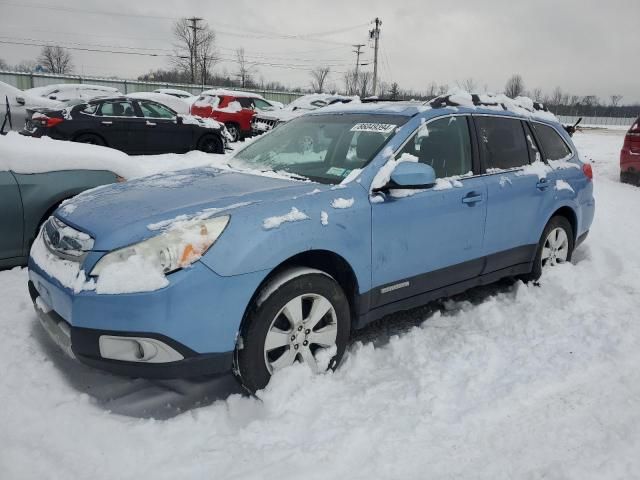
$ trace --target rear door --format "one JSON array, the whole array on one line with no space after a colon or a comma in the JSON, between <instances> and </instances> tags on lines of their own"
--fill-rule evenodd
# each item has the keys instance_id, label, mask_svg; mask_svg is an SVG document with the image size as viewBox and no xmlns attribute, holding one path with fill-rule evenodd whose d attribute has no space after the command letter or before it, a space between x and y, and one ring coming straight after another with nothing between
<instances>
[{"instance_id":1,"label":"rear door","mask_svg":"<svg viewBox=\"0 0 640 480\"><path fill-rule=\"evenodd\" d=\"M145 153L146 149L146 131L145 120L137 108L132 101L123 99L101 101L96 113L97 128L99 132L105 139L108 146L121 150L127 153Z\"/></svg>"},{"instance_id":2,"label":"rear door","mask_svg":"<svg viewBox=\"0 0 640 480\"><path fill-rule=\"evenodd\" d=\"M20 257L24 255L23 248L23 212L20 191L16 180L12 173L7 171L0 171L0 233L0 259L4 259L16 257Z\"/></svg>"},{"instance_id":3,"label":"rear door","mask_svg":"<svg viewBox=\"0 0 640 480\"><path fill-rule=\"evenodd\" d=\"M372 202L372 284L376 287L372 302L375 307L472 278L480 274L483 266L482 249L487 203L486 186L482 175L476 175L479 164L472 139L473 135L467 116L455 115L436 119L422 126L396 155L408 154L433 167L439 180L437 185L428 189L391 191L383 202Z\"/></svg>"},{"instance_id":4,"label":"rear door","mask_svg":"<svg viewBox=\"0 0 640 480\"><path fill-rule=\"evenodd\" d=\"M176 120L176 113L167 107L156 102L145 100L139 100L138 104L145 120L144 124L145 128L146 144L146 148L149 153L182 153L190 150L193 146L193 129L190 125L178 124Z\"/></svg>"},{"instance_id":5,"label":"rear door","mask_svg":"<svg viewBox=\"0 0 640 480\"><path fill-rule=\"evenodd\" d=\"M542 227L541 223L546 210L545 205L553 201L553 188L548 177L550 169L543 163L526 124L519 119L501 116L475 115L474 120L476 127L482 164L488 191L487 219L485 233L485 253L488 257L484 274L519 264L528 263L533 259Z\"/></svg>"}]
</instances>

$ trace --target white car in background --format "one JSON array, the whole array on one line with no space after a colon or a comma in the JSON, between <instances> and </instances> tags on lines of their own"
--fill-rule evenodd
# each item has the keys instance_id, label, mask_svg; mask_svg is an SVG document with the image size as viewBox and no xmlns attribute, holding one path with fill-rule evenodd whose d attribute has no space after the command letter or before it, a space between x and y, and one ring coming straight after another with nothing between
<instances>
[{"instance_id":1,"label":"white car in background","mask_svg":"<svg viewBox=\"0 0 640 480\"><path fill-rule=\"evenodd\" d=\"M170 95L179 98L185 99L189 99L194 96L193 94L187 91L177 89L167 88L160 88L155 90L154 89L154 93L160 93Z\"/></svg>"},{"instance_id":2,"label":"white car in background","mask_svg":"<svg viewBox=\"0 0 640 480\"><path fill-rule=\"evenodd\" d=\"M168 107L179 114L188 115L190 112L191 103L188 98L183 98L168 94L155 91L153 92L137 92L126 95L131 98L151 100L164 105Z\"/></svg>"},{"instance_id":3,"label":"white car in background","mask_svg":"<svg viewBox=\"0 0 640 480\"><path fill-rule=\"evenodd\" d=\"M252 130L254 134L259 134L270 130L279 124L287 122L308 112L336 103L360 102L359 96L347 96L335 94L309 94L298 98L283 108L278 110L268 111L258 113L254 118L252 122Z\"/></svg>"},{"instance_id":4,"label":"white car in background","mask_svg":"<svg viewBox=\"0 0 640 480\"><path fill-rule=\"evenodd\" d=\"M0 128L5 120L7 112L7 102L11 113L11 126L7 120L5 125L4 132L11 130L20 131L24 127L26 119L26 109L40 107L60 108L63 104L58 101L32 95L6 83L0 81Z\"/></svg>"},{"instance_id":5,"label":"white car in background","mask_svg":"<svg viewBox=\"0 0 640 480\"><path fill-rule=\"evenodd\" d=\"M101 97L122 95L120 91L116 88L89 84L55 84L32 88L24 91L31 95L50 99L65 102L72 100L84 100L86 101Z\"/></svg>"}]
</instances>

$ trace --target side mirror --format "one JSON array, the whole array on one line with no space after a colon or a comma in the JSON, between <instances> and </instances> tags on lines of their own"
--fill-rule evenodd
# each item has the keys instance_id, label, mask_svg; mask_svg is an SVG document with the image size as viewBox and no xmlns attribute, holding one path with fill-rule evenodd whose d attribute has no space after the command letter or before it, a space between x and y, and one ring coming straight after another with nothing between
<instances>
[{"instance_id":1,"label":"side mirror","mask_svg":"<svg viewBox=\"0 0 640 480\"><path fill-rule=\"evenodd\" d=\"M16 97L16 103L19 105L24 106L26 102L25 103L25 99L22 97Z\"/></svg>"},{"instance_id":2,"label":"side mirror","mask_svg":"<svg viewBox=\"0 0 640 480\"><path fill-rule=\"evenodd\" d=\"M436 175L434 169L427 164L415 162L402 162L397 164L390 177L390 181L387 188L402 189L407 189L430 188L436 184Z\"/></svg>"},{"instance_id":3,"label":"side mirror","mask_svg":"<svg viewBox=\"0 0 640 480\"><path fill-rule=\"evenodd\" d=\"M50 95L49 98L50 99L55 100L58 98L54 95Z\"/></svg>"}]
</instances>

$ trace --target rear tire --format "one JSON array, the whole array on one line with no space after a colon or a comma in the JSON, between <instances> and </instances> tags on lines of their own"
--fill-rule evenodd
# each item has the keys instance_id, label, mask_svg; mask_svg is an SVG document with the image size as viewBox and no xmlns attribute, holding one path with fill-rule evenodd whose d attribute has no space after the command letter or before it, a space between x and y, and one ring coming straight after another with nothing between
<instances>
[{"instance_id":1,"label":"rear tire","mask_svg":"<svg viewBox=\"0 0 640 480\"><path fill-rule=\"evenodd\" d=\"M348 301L340 285L331 277L322 273L309 272L294 277L270 291L277 282L268 284L254 300L248 312L242 334L242 348L236 349L236 372L241 382L249 391L254 392L263 388L268 384L273 372L299 361L306 363L314 371L320 372L326 369L335 369L345 353L350 333L350 310Z\"/></svg>"},{"instance_id":2,"label":"rear tire","mask_svg":"<svg viewBox=\"0 0 640 480\"><path fill-rule=\"evenodd\" d=\"M209 134L204 134L200 139L198 143L197 149L202 152L214 154L220 154L224 153L224 145L221 139L217 135Z\"/></svg>"},{"instance_id":3,"label":"rear tire","mask_svg":"<svg viewBox=\"0 0 640 480\"><path fill-rule=\"evenodd\" d=\"M232 138L231 142L236 142L240 140L240 129L238 125L233 123L226 123L225 125L228 131Z\"/></svg>"},{"instance_id":4,"label":"rear tire","mask_svg":"<svg viewBox=\"0 0 640 480\"><path fill-rule=\"evenodd\" d=\"M76 137L74 141L79 143L83 143L102 146L106 146L106 142L99 136L94 134L82 134Z\"/></svg>"},{"instance_id":5,"label":"rear tire","mask_svg":"<svg viewBox=\"0 0 640 480\"><path fill-rule=\"evenodd\" d=\"M554 216L548 222L543 232L537 248L536 255L534 259L532 272L522 277L525 282L536 281L541 277L543 270L557 264L570 262L574 247L574 234L572 226L566 217L562 216Z\"/></svg>"}]
</instances>

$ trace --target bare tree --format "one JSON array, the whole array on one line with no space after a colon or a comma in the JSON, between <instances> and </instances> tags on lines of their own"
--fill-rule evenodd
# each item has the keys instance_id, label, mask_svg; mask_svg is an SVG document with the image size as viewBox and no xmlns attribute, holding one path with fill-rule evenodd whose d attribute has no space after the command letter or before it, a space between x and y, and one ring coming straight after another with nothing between
<instances>
[{"instance_id":1,"label":"bare tree","mask_svg":"<svg viewBox=\"0 0 640 480\"><path fill-rule=\"evenodd\" d=\"M311 83L312 90L317 93L323 93L325 83L330 72L330 67L317 67L310 71L310 74L312 78Z\"/></svg>"},{"instance_id":2,"label":"bare tree","mask_svg":"<svg viewBox=\"0 0 640 480\"><path fill-rule=\"evenodd\" d=\"M5 59L0 58L0 69L2 70L6 70L10 67L8 65L4 60Z\"/></svg>"},{"instance_id":3,"label":"bare tree","mask_svg":"<svg viewBox=\"0 0 640 480\"><path fill-rule=\"evenodd\" d=\"M37 61L51 73L60 74L65 74L70 73L73 69L72 57L68 51L61 47L48 45L43 47Z\"/></svg>"},{"instance_id":4,"label":"bare tree","mask_svg":"<svg viewBox=\"0 0 640 480\"><path fill-rule=\"evenodd\" d=\"M208 24L197 24L201 20L181 18L174 25L173 32L175 41L174 46L175 57L173 61L176 67L183 72L188 73L191 83L195 83L199 79L206 84L206 79L211 75L210 71L217 60L217 56L215 50L215 34Z\"/></svg>"},{"instance_id":5,"label":"bare tree","mask_svg":"<svg viewBox=\"0 0 640 480\"><path fill-rule=\"evenodd\" d=\"M539 88L535 88L531 90L529 94L534 101L541 102L543 97L542 90Z\"/></svg>"},{"instance_id":6,"label":"bare tree","mask_svg":"<svg viewBox=\"0 0 640 480\"><path fill-rule=\"evenodd\" d=\"M437 91L438 96L443 95L445 95L449 90L449 85L447 84L442 84L438 86L438 93Z\"/></svg>"},{"instance_id":7,"label":"bare tree","mask_svg":"<svg viewBox=\"0 0 640 480\"><path fill-rule=\"evenodd\" d=\"M365 98L369 96L371 92L371 89L373 81L373 75L369 70L364 72L359 72L357 80L358 84L357 87L360 98Z\"/></svg>"},{"instance_id":8,"label":"bare tree","mask_svg":"<svg viewBox=\"0 0 640 480\"><path fill-rule=\"evenodd\" d=\"M547 103L553 106L558 106L562 104L563 98L565 94L564 94L562 90L559 86L554 89L554 90L546 103Z\"/></svg>"},{"instance_id":9,"label":"bare tree","mask_svg":"<svg viewBox=\"0 0 640 480\"><path fill-rule=\"evenodd\" d=\"M345 93L348 95L353 95L357 94L358 88L357 82L358 76L354 70L350 70L345 72L343 80L345 85Z\"/></svg>"},{"instance_id":10,"label":"bare tree","mask_svg":"<svg viewBox=\"0 0 640 480\"><path fill-rule=\"evenodd\" d=\"M521 95L524 91L524 83L521 74L513 74L507 81L505 87L505 95L511 98L514 98Z\"/></svg>"},{"instance_id":11,"label":"bare tree","mask_svg":"<svg viewBox=\"0 0 640 480\"><path fill-rule=\"evenodd\" d=\"M475 80L473 78L469 77L460 82L457 82L458 86L462 89L468 92L473 92L477 89L477 85Z\"/></svg>"},{"instance_id":12,"label":"bare tree","mask_svg":"<svg viewBox=\"0 0 640 480\"><path fill-rule=\"evenodd\" d=\"M243 47L236 49L236 60L238 64L238 71L237 75L240 79L241 87L244 88L251 80L251 71L255 68L255 64L251 64L245 57L245 51Z\"/></svg>"},{"instance_id":13,"label":"bare tree","mask_svg":"<svg viewBox=\"0 0 640 480\"><path fill-rule=\"evenodd\" d=\"M611 95L610 98L610 105L613 107L617 107L619 104L623 96L621 95L616 95Z\"/></svg>"}]
</instances>

